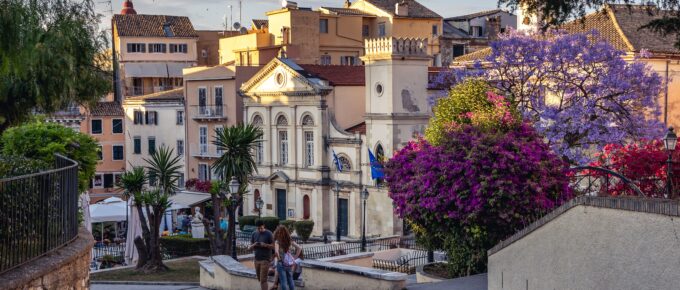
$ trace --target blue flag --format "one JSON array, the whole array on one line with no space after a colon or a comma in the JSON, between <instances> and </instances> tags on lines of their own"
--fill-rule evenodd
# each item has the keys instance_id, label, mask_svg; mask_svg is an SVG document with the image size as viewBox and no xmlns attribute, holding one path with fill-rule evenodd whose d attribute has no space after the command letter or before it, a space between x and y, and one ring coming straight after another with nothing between
<instances>
[{"instance_id":1,"label":"blue flag","mask_svg":"<svg viewBox=\"0 0 680 290\"><path fill-rule=\"evenodd\" d=\"M369 148L368 150L369 152L369 158L371 170L371 175L372 179L383 179L384 177L384 168L383 166L377 159Z\"/></svg>"},{"instance_id":2,"label":"blue flag","mask_svg":"<svg viewBox=\"0 0 680 290\"><path fill-rule=\"evenodd\" d=\"M336 168L338 172L342 172L343 171L343 167L337 155L333 149L333 154L334 162L336 166Z\"/></svg>"}]
</instances>

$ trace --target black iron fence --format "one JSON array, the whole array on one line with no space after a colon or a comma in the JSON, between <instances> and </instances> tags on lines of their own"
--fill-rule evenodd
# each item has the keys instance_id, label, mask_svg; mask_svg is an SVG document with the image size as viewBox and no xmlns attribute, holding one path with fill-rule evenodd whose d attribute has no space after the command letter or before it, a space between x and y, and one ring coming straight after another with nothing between
<instances>
[{"instance_id":1,"label":"black iron fence","mask_svg":"<svg viewBox=\"0 0 680 290\"><path fill-rule=\"evenodd\" d=\"M102 262L107 262L119 264L123 264L124 262L125 249L126 245L125 243L120 243L116 244L112 243L105 245L101 243L96 243L92 250L92 257L93 261Z\"/></svg>"},{"instance_id":2,"label":"black iron fence","mask_svg":"<svg viewBox=\"0 0 680 290\"><path fill-rule=\"evenodd\" d=\"M427 251L414 251L413 253L400 257L394 260L380 259L373 259L373 268L389 271L395 272L399 272L409 274L415 274L417 267L428 263L427 255Z\"/></svg>"},{"instance_id":3,"label":"black iron fence","mask_svg":"<svg viewBox=\"0 0 680 290\"><path fill-rule=\"evenodd\" d=\"M75 239L78 234L78 163L63 156L57 155L54 169L32 174L8 178L0 180L0 273L7 271L30 261L61 247Z\"/></svg>"}]
</instances>

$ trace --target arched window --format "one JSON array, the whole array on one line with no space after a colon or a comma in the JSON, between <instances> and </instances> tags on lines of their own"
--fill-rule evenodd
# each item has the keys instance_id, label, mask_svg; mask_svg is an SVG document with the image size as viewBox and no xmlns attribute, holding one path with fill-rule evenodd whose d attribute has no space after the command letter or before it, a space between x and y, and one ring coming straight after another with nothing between
<instances>
[{"instance_id":1,"label":"arched window","mask_svg":"<svg viewBox=\"0 0 680 290\"><path fill-rule=\"evenodd\" d=\"M283 115L280 115L277 119L277 125L282 126L287 126L288 124L287 118Z\"/></svg>"},{"instance_id":2,"label":"arched window","mask_svg":"<svg viewBox=\"0 0 680 290\"><path fill-rule=\"evenodd\" d=\"M308 114L304 116L302 120L302 126L314 126L314 121L311 115Z\"/></svg>"},{"instance_id":3,"label":"arched window","mask_svg":"<svg viewBox=\"0 0 680 290\"><path fill-rule=\"evenodd\" d=\"M310 218L310 199L308 195L304 195L303 200L303 219L307 220L308 219Z\"/></svg>"},{"instance_id":4,"label":"arched window","mask_svg":"<svg viewBox=\"0 0 680 290\"><path fill-rule=\"evenodd\" d=\"M348 157L342 155L337 158L342 166L342 170L343 172L347 172L351 171L352 167Z\"/></svg>"},{"instance_id":5,"label":"arched window","mask_svg":"<svg viewBox=\"0 0 680 290\"><path fill-rule=\"evenodd\" d=\"M255 115L253 118L252 123L253 125L258 126L262 126L263 124L263 120L261 116L259 115Z\"/></svg>"},{"instance_id":6,"label":"arched window","mask_svg":"<svg viewBox=\"0 0 680 290\"><path fill-rule=\"evenodd\" d=\"M253 209L256 211L258 211L256 204L256 203L260 197L260 193L259 189L255 189L253 195Z\"/></svg>"}]
</instances>

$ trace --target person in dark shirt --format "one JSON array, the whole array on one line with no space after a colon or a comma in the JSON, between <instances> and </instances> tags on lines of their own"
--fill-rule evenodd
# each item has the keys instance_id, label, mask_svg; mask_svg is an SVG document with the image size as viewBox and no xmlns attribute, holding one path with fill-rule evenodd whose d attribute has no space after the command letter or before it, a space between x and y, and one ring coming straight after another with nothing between
<instances>
[{"instance_id":1,"label":"person in dark shirt","mask_svg":"<svg viewBox=\"0 0 680 290\"><path fill-rule=\"evenodd\" d=\"M257 277L260 282L261 290L268 290L268 272L272 256L272 249L274 248L273 241L273 234L264 227L264 223L260 220L256 221L257 230L251 235L251 244L249 249L254 251L254 257L255 255L254 264Z\"/></svg>"}]
</instances>

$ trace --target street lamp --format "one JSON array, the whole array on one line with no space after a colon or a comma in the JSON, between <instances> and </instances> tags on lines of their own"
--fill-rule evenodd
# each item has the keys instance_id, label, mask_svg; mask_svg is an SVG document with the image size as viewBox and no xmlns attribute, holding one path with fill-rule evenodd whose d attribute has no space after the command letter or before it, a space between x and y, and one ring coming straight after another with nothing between
<instances>
[{"instance_id":1,"label":"street lamp","mask_svg":"<svg viewBox=\"0 0 680 290\"><path fill-rule=\"evenodd\" d=\"M262 211L264 204L264 202L261 197L258 197L258 198L255 203L256 208L258 211L258 217L261 218Z\"/></svg>"},{"instance_id":2,"label":"street lamp","mask_svg":"<svg viewBox=\"0 0 680 290\"><path fill-rule=\"evenodd\" d=\"M238 180L235 176L232 176L230 183L229 181L230 197L231 201L230 202L230 218L231 226L229 230L232 232L232 251L231 255L234 260L238 260L237 257L236 241L235 220L236 220L235 215L236 203L238 202L238 198L237 193L240 187L240 184Z\"/></svg>"},{"instance_id":3,"label":"street lamp","mask_svg":"<svg viewBox=\"0 0 680 290\"><path fill-rule=\"evenodd\" d=\"M341 241L340 226L340 198L339 193L340 195L339 183L337 180L335 185L336 201L336 212L337 210L336 219L336 241L339 242Z\"/></svg>"},{"instance_id":4,"label":"street lamp","mask_svg":"<svg viewBox=\"0 0 680 290\"><path fill-rule=\"evenodd\" d=\"M672 181L672 154L676 147L678 138L674 131L673 127L669 127L667 132L664 138L664 142L665 148L668 153L667 168L667 184L666 189L668 198L671 199L673 198Z\"/></svg>"},{"instance_id":5,"label":"street lamp","mask_svg":"<svg viewBox=\"0 0 680 290\"><path fill-rule=\"evenodd\" d=\"M366 246L367 242L366 237L366 210L367 200L369 197L369 193L366 187L364 187L364 188L361 192L360 196L363 202L363 216L362 233L361 248L362 252L366 252Z\"/></svg>"}]
</instances>

